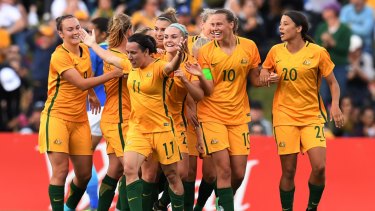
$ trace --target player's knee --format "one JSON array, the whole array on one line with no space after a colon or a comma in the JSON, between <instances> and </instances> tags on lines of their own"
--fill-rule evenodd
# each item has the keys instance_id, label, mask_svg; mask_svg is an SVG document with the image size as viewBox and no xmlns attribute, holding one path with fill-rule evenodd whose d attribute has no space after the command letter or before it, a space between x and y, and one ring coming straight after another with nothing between
<instances>
[{"instance_id":1,"label":"player's knee","mask_svg":"<svg viewBox=\"0 0 375 211\"><path fill-rule=\"evenodd\" d=\"M67 168L56 168L53 171L53 175L51 176L58 180L61 181L65 181L68 175L69 171L69 169Z\"/></svg>"},{"instance_id":2,"label":"player's knee","mask_svg":"<svg viewBox=\"0 0 375 211\"><path fill-rule=\"evenodd\" d=\"M324 164L313 165L312 168L312 174L315 176L321 177L325 175L325 164L323 163Z\"/></svg>"},{"instance_id":3,"label":"player's knee","mask_svg":"<svg viewBox=\"0 0 375 211\"><path fill-rule=\"evenodd\" d=\"M138 170L135 165L131 165L130 163L126 163L125 161L124 168L124 173L126 177L127 180L136 180L134 179L138 178Z\"/></svg>"},{"instance_id":4,"label":"player's knee","mask_svg":"<svg viewBox=\"0 0 375 211\"><path fill-rule=\"evenodd\" d=\"M217 177L221 179L222 180L227 181L231 181L231 175L232 177L231 170L229 167L223 167L225 168L218 169L217 172Z\"/></svg>"},{"instance_id":5,"label":"player's knee","mask_svg":"<svg viewBox=\"0 0 375 211\"><path fill-rule=\"evenodd\" d=\"M180 179L179 175L177 174L177 170L175 169L169 169L163 173L165 174L165 175L167 179L170 184L174 184L178 182Z\"/></svg>"},{"instance_id":6,"label":"player's knee","mask_svg":"<svg viewBox=\"0 0 375 211\"><path fill-rule=\"evenodd\" d=\"M152 183L157 182L157 171L146 171L148 170L142 172L142 179L148 182Z\"/></svg>"},{"instance_id":7,"label":"player's knee","mask_svg":"<svg viewBox=\"0 0 375 211\"><path fill-rule=\"evenodd\" d=\"M76 175L77 180L81 182L79 183L82 183L87 184L91 178L92 174L91 169L90 171L82 172L76 172L75 177Z\"/></svg>"},{"instance_id":8,"label":"player's knee","mask_svg":"<svg viewBox=\"0 0 375 211\"><path fill-rule=\"evenodd\" d=\"M294 180L294 178L296 171L296 167L292 166L287 166L289 167L286 167L283 169L282 176L283 177L288 180Z\"/></svg>"}]
</instances>

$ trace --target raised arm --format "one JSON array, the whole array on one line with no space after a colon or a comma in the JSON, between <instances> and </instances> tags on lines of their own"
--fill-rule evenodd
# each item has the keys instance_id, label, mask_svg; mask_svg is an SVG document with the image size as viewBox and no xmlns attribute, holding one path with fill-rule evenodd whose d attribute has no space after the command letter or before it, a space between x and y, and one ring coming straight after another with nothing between
<instances>
[{"instance_id":1,"label":"raised arm","mask_svg":"<svg viewBox=\"0 0 375 211\"><path fill-rule=\"evenodd\" d=\"M107 63L111 64L117 67L122 69L122 59L118 57L113 55L111 52L100 47L96 42L95 37L95 33L93 28L92 33L90 36L84 29L81 28L80 31L80 39L81 39L83 43L92 48L93 51L101 58Z\"/></svg>"}]
</instances>

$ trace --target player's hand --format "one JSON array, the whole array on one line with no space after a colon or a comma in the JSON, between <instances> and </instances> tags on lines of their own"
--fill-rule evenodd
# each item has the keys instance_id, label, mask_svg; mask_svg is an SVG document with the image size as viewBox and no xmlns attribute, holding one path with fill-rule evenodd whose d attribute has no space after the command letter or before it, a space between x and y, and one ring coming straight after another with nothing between
<instances>
[{"instance_id":1,"label":"player's hand","mask_svg":"<svg viewBox=\"0 0 375 211\"><path fill-rule=\"evenodd\" d=\"M179 55L181 55L186 51L186 47L185 42L186 44L187 39L182 37L179 43L177 44L179 45L175 45L177 52L178 50Z\"/></svg>"},{"instance_id":2,"label":"player's hand","mask_svg":"<svg viewBox=\"0 0 375 211\"><path fill-rule=\"evenodd\" d=\"M89 105L89 106L92 113L93 114L97 115L97 114L101 112L101 107L100 102L95 93L91 93L91 95L89 91L88 97Z\"/></svg>"},{"instance_id":3,"label":"player's hand","mask_svg":"<svg viewBox=\"0 0 375 211\"><path fill-rule=\"evenodd\" d=\"M122 69L115 66L114 67L114 71L109 72L112 74L113 78L117 78L125 76L124 75L123 71Z\"/></svg>"},{"instance_id":4,"label":"player's hand","mask_svg":"<svg viewBox=\"0 0 375 211\"><path fill-rule=\"evenodd\" d=\"M269 76L268 82L268 86L270 84L277 83L279 82L279 78L280 78L278 74L273 72L271 72Z\"/></svg>"},{"instance_id":5,"label":"player's hand","mask_svg":"<svg viewBox=\"0 0 375 211\"><path fill-rule=\"evenodd\" d=\"M268 70L266 69L264 69L262 68L259 75L259 80L261 85L264 86L268 85L269 87L269 80L270 74Z\"/></svg>"},{"instance_id":6,"label":"player's hand","mask_svg":"<svg viewBox=\"0 0 375 211\"><path fill-rule=\"evenodd\" d=\"M197 136L197 141L196 148L199 153L199 156L202 157L203 157L203 156L205 153L204 146L205 148L204 144L203 139L201 136ZM195 129L199 129L201 128L197 128Z\"/></svg>"},{"instance_id":7,"label":"player's hand","mask_svg":"<svg viewBox=\"0 0 375 211\"><path fill-rule=\"evenodd\" d=\"M185 78L185 74L184 73L181 69L178 69L174 71L174 76L175 76L181 79L184 78Z\"/></svg>"},{"instance_id":8,"label":"player's hand","mask_svg":"<svg viewBox=\"0 0 375 211\"><path fill-rule=\"evenodd\" d=\"M344 117L338 105L332 105L330 112L330 121L334 120L336 128L340 128L344 126Z\"/></svg>"},{"instance_id":9,"label":"player's hand","mask_svg":"<svg viewBox=\"0 0 375 211\"><path fill-rule=\"evenodd\" d=\"M85 29L81 28L80 27L79 36L80 38L83 43L88 46L91 47L95 44L96 44L95 33L94 28L92 31L91 35L87 33Z\"/></svg>"},{"instance_id":10,"label":"player's hand","mask_svg":"<svg viewBox=\"0 0 375 211\"><path fill-rule=\"evenodd\" d=\"M198 63L194 63L186 62L185 65L186 71L191 74L195 76L199 77L203 75L202 70L202 69Z\"/></svg>"},{"instance_id":11,"label":"player's hand","mask_svg":"<svg viewBox=\"0 0 375 211\"><path fill-rule=\"evenodd\" d=\"M166 51L163 49L159 48L155 49L157 50L157 54L165 54Z\"/></svg>"}]
</instances>

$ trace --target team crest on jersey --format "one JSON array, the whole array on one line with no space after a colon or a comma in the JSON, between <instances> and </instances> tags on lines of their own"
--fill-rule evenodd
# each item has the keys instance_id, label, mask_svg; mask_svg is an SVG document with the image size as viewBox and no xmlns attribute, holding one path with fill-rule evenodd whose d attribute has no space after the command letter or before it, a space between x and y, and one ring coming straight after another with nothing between
<instances>
[{"instance_id":1,"label":"team crest on jersey","mask_svg":"<svg viewBox=\"0 0 375 211\"><path fill-rule=\"evenodd\" d=\"M147 72L146 77L152 77L152 73L151 72Z\"/></svg>"},{"instance_id":2,"label":"team crest on jersey","mask_svg":"<svg viewBox=\"0 0 375 211\"><path fill-rule=\"evenodd\" d=\"M285 147L286 146L285 142L280 142L279 145L279 147Z\"/></svg>"},{"instance_id":3,"label":"team crest on jersey","mask_svg":"<svg viewBox=\"0 0 375 211\"><path fill-rule=\"evenodd\" d=\"M248 62L249 61L245 58L242 58L241 60L241 64L247 64Z\"/></svg>"},{"instance_id":4,"label":"team crest on jersey","mask_svg":"<svg viewBox=\"0 0 375 211\"><path fill-rule=\"evenodd\" d=\"M214 139L211 140L211 144L216 144L220 141L218 140L214 138Z\"/></svg>"},{"instance_id":5,"label":"team crest on jersey","mask_svg":"<svg viewBox=\"0 0 375 211\"><path fill-rule=\"evenodd\" d=\"M57 139L52 143L59 145L63 144L62 143L62 141Z\"/></svg>"},{"instance_id":6,"label":"team crest on jersey","mask_svg":"<svg viewBox=\"0 0 375 211\"><path fill-rule=\"evenodd\" d=\"M309 66L311 63L311 61L307 59L303 62L303 65Z\"/></svg>"}]
</instances>

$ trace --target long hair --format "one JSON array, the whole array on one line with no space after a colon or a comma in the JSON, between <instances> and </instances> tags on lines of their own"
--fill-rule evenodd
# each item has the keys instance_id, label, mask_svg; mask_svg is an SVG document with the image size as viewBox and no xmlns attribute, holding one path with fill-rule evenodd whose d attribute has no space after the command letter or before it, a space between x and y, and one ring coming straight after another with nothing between
<instances>
[{"instance_id":1,"label":"long hair","mask_svg":"<svg viewBox=\"0 0 375 211\"><path fill-rule=\"evenodd\" d=\"M108 33L109 33L108 40L109 47L115 47L119 46L124 39L128 30L131 30L132 26L130 17L125 14L117 14L110 20L108 28L109 28Z\"/></svg>"},{"instance_id":2,"label":"long hair","mask_svg":"<svg viewBox=\"0 0 375 211\"><path fill-rule=\"evenodd\" d=\"M292 21L297 25L295 26L300 26L302 27L301 34L303 40L308 41L312 43L316 43L314 41L307 33L309 29L309 24L305 15L304 15L300 12L293 10L289 10L291 11L286 11L283 15L287 16L292 19Z\"/></svg>"}]
</instances>

